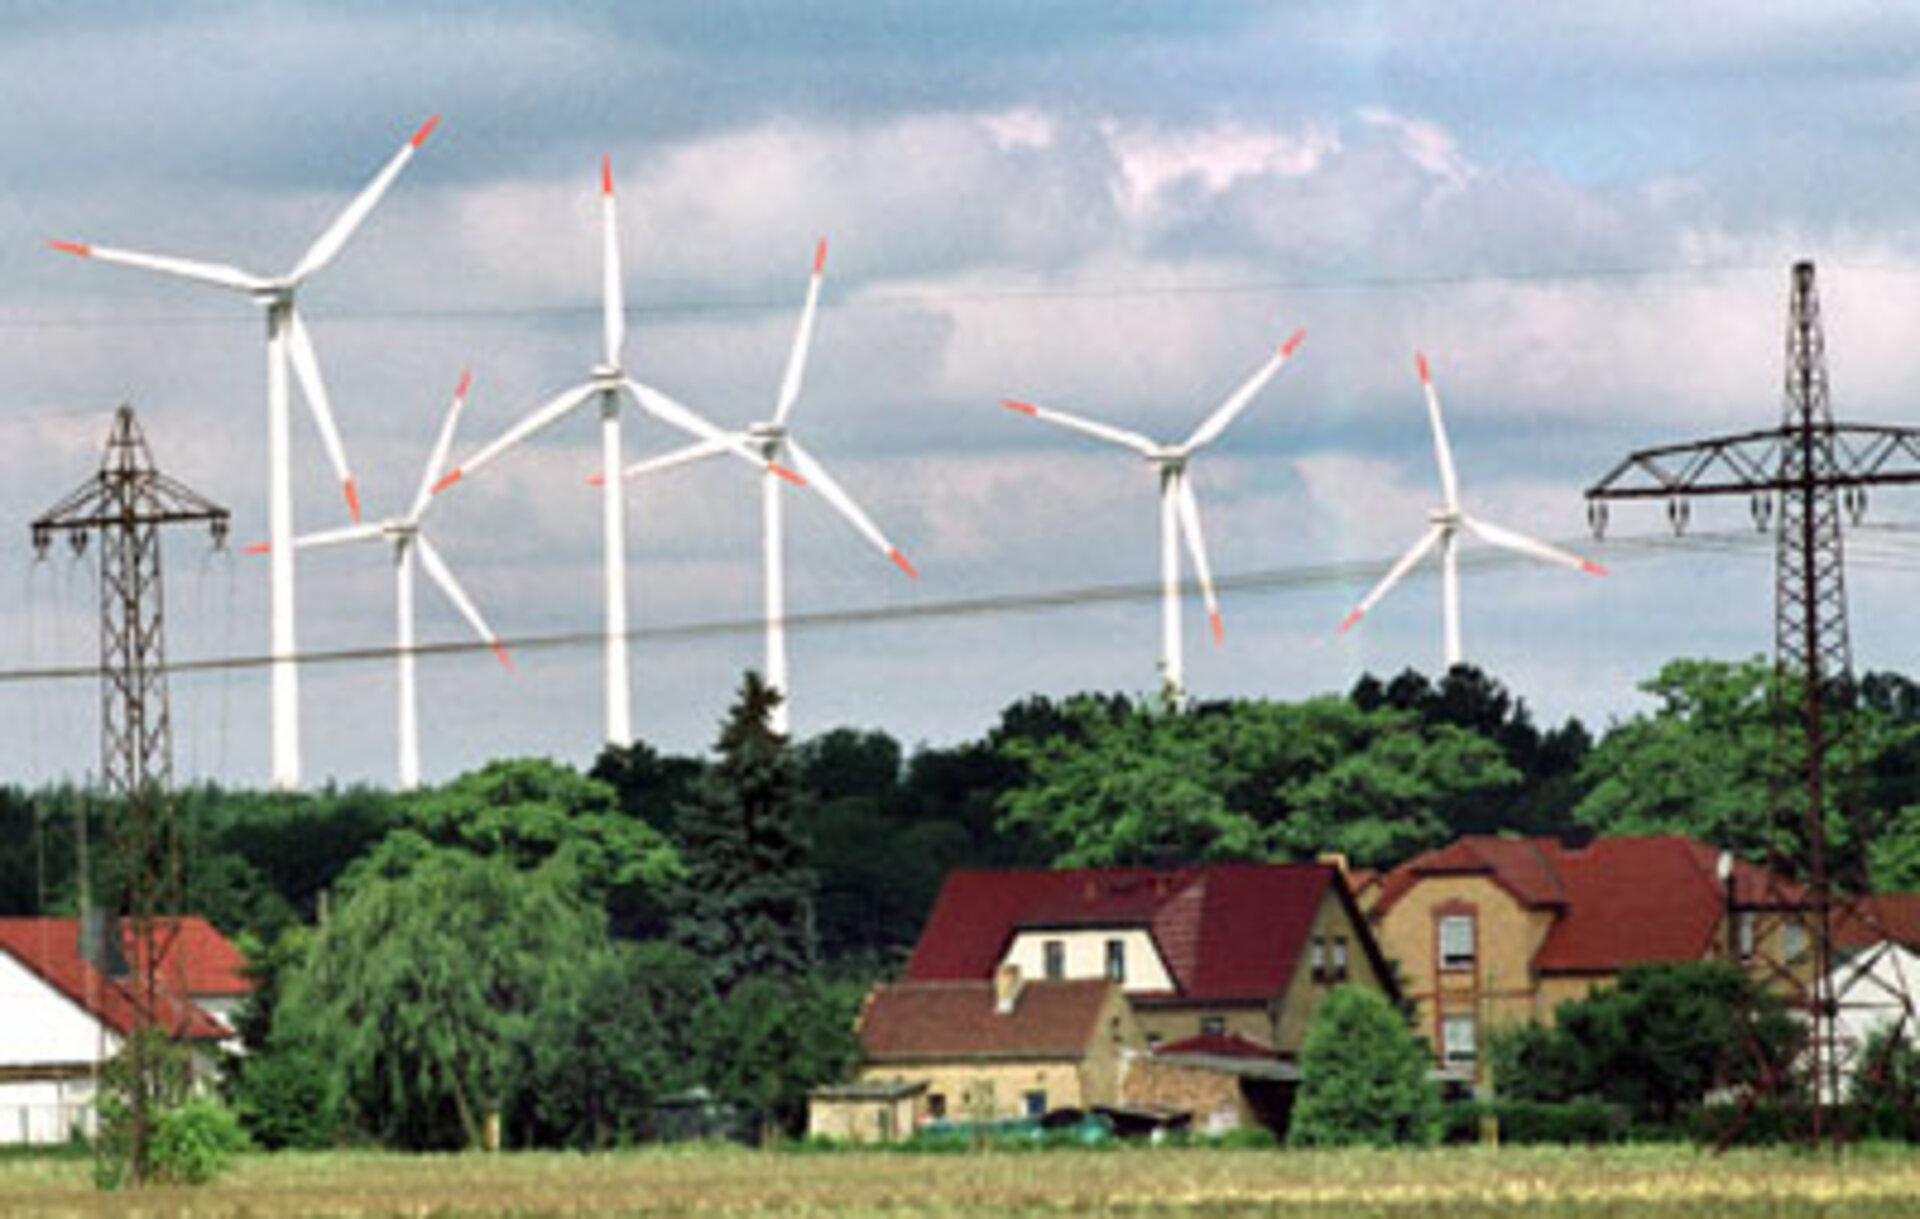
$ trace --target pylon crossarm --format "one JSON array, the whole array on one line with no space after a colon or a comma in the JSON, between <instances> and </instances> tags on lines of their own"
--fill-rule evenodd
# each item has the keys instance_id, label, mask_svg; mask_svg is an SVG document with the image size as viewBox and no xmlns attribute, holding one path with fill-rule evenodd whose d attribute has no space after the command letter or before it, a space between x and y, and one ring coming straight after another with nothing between
<instances>
[{"instance_id":1,"label":"pylon crossarm","mask_svg":"<svg viewBox=\"0 0 1920 1219\"><path fill-rule=\"evenodd\" d=\"M1782 452L1788 443L1800 439L1801 427L1781 427L1641 450L1631 453L1584 493L1588 500L1665 499L1684 496L1747 495L1781 491L1799 485L1799 480L1783 472ZM1867 424L1821 423L1811 429L1824 442L1831 442L1836 467L1825 481L1837 487L1920 483L1920 429Z\"/></svg>"}]
</instances>

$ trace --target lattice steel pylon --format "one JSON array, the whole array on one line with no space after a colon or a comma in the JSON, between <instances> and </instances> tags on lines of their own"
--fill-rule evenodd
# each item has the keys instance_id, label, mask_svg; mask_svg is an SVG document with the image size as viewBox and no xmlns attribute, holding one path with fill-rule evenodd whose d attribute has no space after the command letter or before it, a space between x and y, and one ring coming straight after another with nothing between
<instances>
[{"instance_id":1,"label":"lattice steel pylon","mask_svg":"<svg viewBox=\"0 0 1920 1219\"><path fill-rule=\"evenodd\" d=\"M1838 1141L1842 1133L1828 1111L1841 1098L1833 974L1836 913L1869 925L1875 919L1844 896L1865 891L1864 846L1858 833L1849 835L1850 856L1840 861L1829 851L1828 816L1850 811L1836 793L1835 748L1855 700L1845 591L1843 517L1861 518L1869 486L1920 482L1920 428L1835 423L1832 416L1814 263L1801 261L1792 268L1782 423L1775 428L1630 453L1586 493L1596 535L1605 527L1608 500L1665 499L1676 531L1685 528L1695 496L1747 495L1758 527L1772 526L1777 512L1774 712L1777 744L1767 829L1771 843L1768 891L1737 900L1729 885L1724 942L1729 955L1770 976L1806 1014L1812 1142ZM1793 923L1807 941L1797 946Z\"/></svg>"},{"instance_id":2,"label":"lattice steel pylon","mask_svg":"<svg viewBox=\"0 0 1920 1219\"><path fill-rule=\"evenodd\" d=\"M57 533L67 535L77 555L97 536L100 576L100 628L103 789L122 803L114 834L124 887L120 900L131 923L134 997L144 1016L143 1026L176 1036L191 1010L183 978L168 986L161 976L164 962L180 963L169 950L183 913L182 846L179 821L171 802L172 746L164 651L165 624L160 529L165 525L206 522L217 546L225 543L230 513L156 469L132 408L117 409L99 472L31 525L34 548L42 558ZM150 1106L158 1093L161 1065L150 1055L146 1037L132 1036L126 1042L132 1086L129 1174L136 1185L148 1176L151 1130Z\"/></svg>"}]
</instances>

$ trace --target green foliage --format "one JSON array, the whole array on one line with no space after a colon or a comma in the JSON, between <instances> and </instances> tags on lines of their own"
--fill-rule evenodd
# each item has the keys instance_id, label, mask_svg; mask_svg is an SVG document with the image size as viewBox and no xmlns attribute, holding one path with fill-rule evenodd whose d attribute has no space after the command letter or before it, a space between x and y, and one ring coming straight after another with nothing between
<instances>
[{"instance_id":1,"label":"green foliage","mask_svg":"<svg viewBox=\"0 0 1920 1219\"><path fill-rule=\"evenodd\" d=\"M1501 1145L1559 1144L1564 1145L1592 1145L1621 1142L1630 1127L1627 1112L1618 1106L1594 1099L1552 1102L1504 1098L1492 1101L1453 1103L1444 1108L1445 1143L1472 1143L1481 1141L1484 1122L1489 1118L1496 1122Z\"/></svg>"},{"instance_id":2,"label":"green foliage","mask_svg":"<svg viewBox=\"0 0 1920 1219\"><path fill-rule=\"evenodd\" d=\"M164 1185L201 1185L214 1179L230 1165L234 1157L248 1148L248 1137L235 1113L215 1101L205 1097L193 1099L156 1115L152 1149L153 1182Z\"/></svg>"},{"instance_id":3,"label":"green foliage","mask_svg":"<svg viewBox=\"0 0 1920 1219\"><path fill-rule=\"evenodd\" d=\"M306 1045L334 1064L358 1119L385 1141L416 1148L480 1145L485 1116L512 1110L531 1072L532 1040L541 999L566 983L566 971L605 943L604 915L581 899L577 879L557 863L523 872L504 860L437 848L398 877L370 876L357 883L287 984L274 1030L286 1046Z\"/></svg>"},{"instance_id":4,"label":"green foliage","mask_svg":"<svg viewBox=\"0 0 1920 1219\"><path fill-rule=\"evenodd\" d=\"M191 1050L186 1044L170 1039L161 1028L147 1027L130 1034L102 1070L96 1104L98 1131L95 1183L102 1189L117 1189L124 1185L139 1186L154 1183L156 1176L155 1137L161 1115L185 1103L193 1085Z\"/></svg>"},{"instance_id":5,"label":"green foliage","mask_svg":"<svg viewBox=\"0 0 1920 1219\"><path fill-rule=\"evenodd\" d=\"M791 978L805 974L814 962L814 897L816 878L807 865L809 848L800 823L800 791L785 739L768 727L768 716L780 695L750 671L718 740L719 759L702 781L697 804L683 813L681 851L686 873L672 927L673 939L708 963L715 985L723 994L747 978Z\"/></svg>"},{"instance_id":6,"label":"green foliage","mask_svg":"<svg viewBox=\"0 0 1920 1219\"><path fill-rule=\"evenodd\" d=\"M804 1125L807 1094L812 1088L845 1079L859 1059L853 1024L864 988L857 984L835 984L812 978L791 981L753 976L707 1007L698 1021L708 1084L718 1099L730 1103L755 1124L764 1138L774 1130L796 1136Z\"/></svg>"},{"instance_id":7,"label":"green foliage","mask_svg":"<svg viewBox=\"0 0 1920 1219\"><path fill-rule=\"evenodd\" d=\"M1323 998L1302 1044L1300 1059L1302 1081L1291 1119L1289 1143L1302 1147L1425 1145L1436 1141L1440 1132L1439 1096L1427 1077L1432 1062L1426 1049L1408 1030L1401 1015L1378 991L1341 985Z\"/></svg>"},{"instance_id":8,"label":"green foliage","mask_svg":"<svg viewBox=\"0 0 1920 1219\"><path fill-rule=\"evenodd\" d=\"M1496 1082L1502 1096L1545 1103L1594 1098L1622 1107L1637 1122L1674 1129L1714 1089L1746 1085L1768 1076L1785 1078L1801 1039L1799 1028L1780 1000L1766 993L1741 971L1721 961L1632 967L1622 973L1619 983L1558 1007L1555 1028L1510 1031L1496 1038L1491 1049Z\"/></svg>"},{"instance_id":9,"label":"green foliage","mask_svg":"<svg viewBox=\"0 0 1920 1219\"><path fill-rule=\"evenodd\" d=\"M336 1082L339 1066L313 1045L278 1038L242 1062L231 1090L233 1113L252 1142L267 1150L295 1149L318 1150L336 1143L343 1120L340 1110L341 1091Z\"/></svg>"}]
</instances>

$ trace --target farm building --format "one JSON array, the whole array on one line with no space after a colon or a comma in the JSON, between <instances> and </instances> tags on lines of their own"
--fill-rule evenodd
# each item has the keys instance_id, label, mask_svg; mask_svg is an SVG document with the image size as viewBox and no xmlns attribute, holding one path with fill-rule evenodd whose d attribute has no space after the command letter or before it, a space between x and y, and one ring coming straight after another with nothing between
<instances>
[{"instance_id":1,"label":"farm building","mask_svg":"<svg viewBox=\"0 0 1920 1219\"><path fill-rule=\"evenodd\" d=\"M159 971L162 1000L153 1011L142 1003L131 974L101 967L83 956L80 920L56 918L0 918L0 1144L60 1142L93 1128L98 1065L117 1053L123 1039L134 1030L157 1025L179 1032L192 1046L196 1078L211 1079L220 1047L235 1038L230 1021L251 989L240 953L202 918L167 919L161 930ZM134 960L132 940L123 936L119 960Z\"/></svg>"}]
</instances>

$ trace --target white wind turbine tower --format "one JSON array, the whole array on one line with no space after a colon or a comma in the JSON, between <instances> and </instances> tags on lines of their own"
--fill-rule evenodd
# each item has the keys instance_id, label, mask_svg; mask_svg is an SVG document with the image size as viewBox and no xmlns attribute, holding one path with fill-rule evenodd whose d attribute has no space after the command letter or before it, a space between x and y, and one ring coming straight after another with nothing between
<instances>
[{"instance_id":1,"label":"white wind turbine tower","mask_svg":"<svg viewBox=\"0 0 1920 1219\"><path fill-rule=\"evenodd\" d=\"M296 306L298 288L334 259L383 196L440 120L436 115L423 124L310 247L289 272L268 277L229 266L65 241L50 242L56 250L88 258L140 268L245 293L264 308L267 316L271 618L272 782L280 790L298 789L301 781L293 541L294 532L289 438L289 369L299 382L328 457L340 479L351 515L358 522L360 510L356 485L343 450L309 334Z\"/></svg>"},{"instance_id":2,"label":"white wind turbine tower","mask_svg":"<svg viewBox=\"0 0 1920 1219\"><path fill-rule=\"evenodd\" d=\"M823 239L818 245L805 303L771 419L753 424L732 439L752 444L769 464L789 456L798 471L852 526L910 576L918 577L913 566L790 431L788 422L801 388L813 332L828 245ZM764 559L764 599L766 619L766 675L769 686L783 696L770 715L771 730L786 736L790 726L789 671L785 635L782 478L772 464L761 474ZM629 477L653 473L717 455L730 445L709 438L666 455L632 464L625 472Z\"/></svg>"},{"instance_id":3,"label":"white wind turbine tower","mask_svg":"<svg viewBox=\"0 0 1920 1219\"><path fill-rule=\"evenodd\" d=\"M392 548L396 582L399 754L399 785L404 791L419 787L420 771L416 670L415 591L415 559L481 639L490 645L504 666L513 668L505 648L420 527L433 499L432 488L445 464L471 380L464 372L425 468L413 503L404 516L305 535L294 539L296 549L314 549L359 542L388 543ZM269 549L255 546L253 552Z\"/></svg>"},{"instance_id":4,"label":"white wind turbine tower","mask_svg":"<svg viewBox=\"0 0 1920 1219\"><path fill-rule=\"evenodd\" d=\"M603 361L594 368L589 379L548 400L436 482L431 490L437 493L479 469L591 401L600 402L602 449L602 502L605 586L605 714L607 743L625 748L632 742L627 613L621 410L623 398L630 395L646 413L802 486L806 480L790 470L760 458L744 441L710 424L662 392L628 377L621 365L626 327L613 180L609 158L603 160L602 192L603 290Z\"/></svg>"},{"instance_id":5,"label":"white wind turbine tower","mask_svg":"<svg viewBox=\"0 0 1920 1219\"><path fill-rule=\"evenodd\" d=\"M1597 575L1606 575L1604 567L1564 550L1465 513L1460 506L1455 469L1438 398L1424 354L1418 354L1417 365L1425 394L1444 499L1443 505L1428 511L1430 526L1341 624L1341 633L1350 629L1436 546L1440 549L1442 566L1445 664L1449 670L1461 663L1459 583L1457 564L1457 534L1463 530L1494 546Z\"/></svg>"},{"instance_id":6,"label":"white wind turbine tower","mask_svg":"<svg viewBox=\"0 0 1920 1219\"><path fill-rule=\"evenodd\" d=\"M1294 335L1180 445L1163 445L1140 434L1016 400L1002 400L1008 409L1135 450L1158 469L1161 492L1162 658L1163 688L1170 699L1179 700L1185 694L1181 633L1179 538L1183 534L1207 608L1216 644L1224 641L1224 632L1203 540L1196 499L1187 478L1189 461L1196 452L1217 438L1288 361L1305 335L1303 330Z\"/></svg>"}]
</instances>

